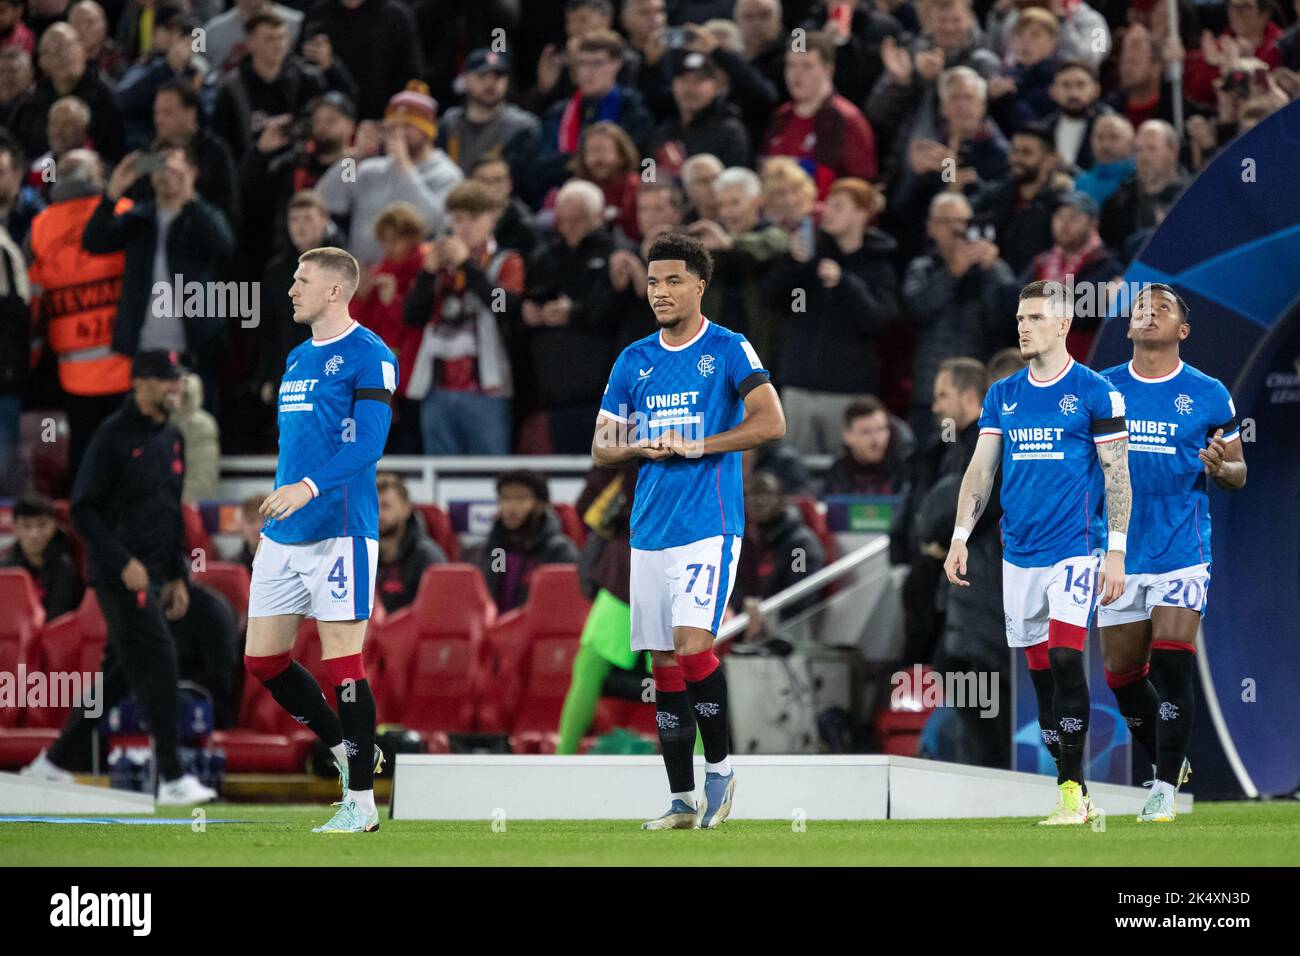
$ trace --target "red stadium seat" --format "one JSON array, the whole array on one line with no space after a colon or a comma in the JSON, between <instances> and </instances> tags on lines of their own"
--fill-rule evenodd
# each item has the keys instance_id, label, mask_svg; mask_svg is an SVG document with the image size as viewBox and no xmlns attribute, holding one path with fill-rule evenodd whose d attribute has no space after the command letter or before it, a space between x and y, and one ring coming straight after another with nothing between
<instances>
[{"instance_id":1,"label":"red stadium seat","mask_svg":"<svg viewBox=\"0 0 1300 956\"><path fill-rule=\"evenodd\" d=\"M790 501L798 507L805 523L816 535L823 545L826 564L830 564L839 557L837 542L827 520L827 512L825 504L809 496L790 496Z\"/></svg>"},{"instance_id":2,"label":"red stadium seat","mask_svg":"<svg viewBox=\"0 0 1300 956\"><path fill-rule=\"evenodd\" d=\"M247 618L250 578L248 571L242 564L222 561L207 561L204 570L193 575L195 581L223 595L230 603L237 617L237 627L242 632L247 622Z\"/></svg>"},{"instance_id":3,"label":"red stadium seat","mask_svg":"<svg viewBox=\"0 0 1300 956\"><path fill-rule=\"evenodd\" d=\"M461 548L459 540L447 511L435 504L417 504L413 507L419 510L424 519L426 529L433 540L442 548L449 562L459 562L461 558Z\"/></svg>"},{"instance_id":4,"label":"red stadium seat","mask_svg":"<svg viewBox=\"0 0 1300 956\"><path fill-rule=\"evenodd\" d=\"M34 662L45 673L98 673L102 662L104 644L106 640L106 626L93 590L87 589L77 610L62 615L47 624L41 634L35 649ZM26 727L60 729L66 719L69 708L45 707L28 710L24 723Z\"/></svg>"},{"instance_id":5,"label":"red stadium seat","mask_svg":"<svg viewBox=\"0 0 1300 956\"><path fill-rule=\"evenodd\" d=\"M34 652L39 635L45 624L45 613L33 581L26 570L19 568L2 568L0 572L0 671L17 676L20 663L30 668L34 663ZM17 706L0 707L0 727L12 727L18 725L21 711Z\"/></svg>"},{"instance_id":6,"label":"red stadium seat","mask_svg":"<svg viewBox=\"0 0 1300 956\"><path fill-rule=\"evenodd\" d=\"M376 628L370 642L377 648L378 671L373 678L382 722L395 722L428 736L434 732L470 732L474 730L476 683L485 635L495 618L495 609L479 569L467 564L434 565L424 572L413 605L392 614L382 626Z\"/></svg>"},{"instance_id":7,"label":"red stadium seat","mask_svg":"<svg viewBox=\"0 0 1300 956\"><path fill-rule=\"evenodd\" d=\"M201 549L208 559L213 559L219 557L219 552L214 546L198 507L192 504L186 504L182 506L186 542L187 561L195 549Z\"/></svg>"},{"instance_id":8,"label":"red stadium seat","mask_svg":"<svg viewBox=\"0 0 1300 956\"><path fill-rule=\"evenodd\" d=\"M514 732L530 730L554 731L558 724L563 701L571 681L573 659L577 653L579 638L591 606L580 590L575 565L548 565L535 570L530 586L528 598L523 608L528 625L528 644L523 663L522 679L523 689L513 713L510 729Z\"/></svg>"},{"instance_id":9,"label":"red stadium seat","mask_svg":"<svg viewBox=\"0 0 1300 956\"><path fill-rule=\"evenodd\" d=\"M560 521L564 533L580 548L585 545L589 529L578 513L574 505L562 503L552 506Z\"/></svg>"}]
</instances>

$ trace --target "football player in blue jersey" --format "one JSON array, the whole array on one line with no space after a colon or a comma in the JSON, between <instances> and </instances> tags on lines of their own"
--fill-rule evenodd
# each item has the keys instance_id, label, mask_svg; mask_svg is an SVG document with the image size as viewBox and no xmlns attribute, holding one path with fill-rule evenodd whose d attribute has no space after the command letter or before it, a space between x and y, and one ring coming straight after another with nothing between
<instances>
[{"instance_id":1,"label":"football player in blue jersey","mask_svg":"<svg viewBox=\"0 0 1300 956\"><path fill-rule=\"evenodd\" d=\"M1101 376L1070 358L1065 345L1072 318L1071 302L1060 282L1036 281L1021 290L1016 320L1021 354L1029 366L993 384L985 396L978 443L960 488L956 523L944 570L953 586L966 586L967 539L984 510L998 467L1002 469L1003 598L1008 645L1024 648L1038 701L1040 732L1058 767L1059 802L1044 825L1080 825L1096 814L1083 780L1083 760L1090 705L1083 652L1089 621L1098 597L1107 606L1123 593L1131 494L1123 397Z\"/></svg>"},{"instance_id":2,"label":"football player in blue jersey","mask_svg":"<svg viewBox=\"0 0 1300 956\"><path fill-rule=\"evenodd\" d=\"M267 517L252 568L245 666L295 719L315 732L334 755L344 795L334 818L312 832L369 832L379 829L372 782L381 760L375 742L375 704L362 661L362 646L374 596L378 541L378 498L375 469L386 442L397 379L396 357L378 336L351 318L348 306L360 278L357 260L345 250L325 246L302 253L290 291L294 321L311 327L311 336L288 355L278 398L279 454L275 488L259 509ZM315 617L321 643L322 663L334 687L338 713L330 709L314 677L290 656L303 617Z\"/></svg>"},{"instance_id":3,"label":"football player in blue jersey","mask_svg":"<svg viewBox=\"0 0 1300 956\"><path fill-rule=\"evenodd\" d=\"M644 824L645 829L714 828L730 814L736 779L730 765L726 684L712 646L734 583L744 527L741 452L783 437L787 426L777 392L753 347L743 336L710 322L701 312L701 300L712 273L712 260L700 241L673 233L655 240L648 253L647 296L659 330L627 347L615 361L601 405L592 446L595 464L614 468L641 457L631 520L631 647L651 651L659 735L669 783L670 807L665 814ZM702 800L695 800L693 753L697 724L705 752L706 772Z\"/></svg>"},{"instance_id":4,"label":"football player in blue jersey","mask_svg":"<svg viewBox=\"0 0 1300 956\"><path fill-rule=\"evenodd\" d=\"M1123 595L1097 612L1106 679L1131 730L1154 764L1151 791L1138 822L1172 822L1176 814L1176 792L1191 771L1186 757L1194 710L1195 641L1207 603L1211 564L1208 480L1229 491L1245 486L1246 469L1234 405L1225 385L1181 361L1179 343L1190 334L1187 305L1174 289L1164 283L1145 286L1134 301L1127 335L1133 343L1132 360L1101 373L1125 396L1133 493L1133 525L1136 531L1127 556L1127 576Z\"/></svg>"}]
</instances>

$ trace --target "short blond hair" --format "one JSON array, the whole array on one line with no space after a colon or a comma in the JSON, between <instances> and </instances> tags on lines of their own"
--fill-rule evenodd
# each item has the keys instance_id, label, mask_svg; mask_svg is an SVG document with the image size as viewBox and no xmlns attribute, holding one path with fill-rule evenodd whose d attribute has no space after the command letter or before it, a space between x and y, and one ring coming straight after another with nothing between
<instances>
[{"instance_id":1,"label":"short blond hair","mask_svg":"<svg viewBox=\"0 0 1300 956\"><path fill-rule=\"evenodd\" d=\"M355 257L346 250L336 247L320 247L303 252L298 259L299 264L312 263L337 275L342 279L348 298L354 293L359 283L360 267Z\"/></svg>"}]
</instances>

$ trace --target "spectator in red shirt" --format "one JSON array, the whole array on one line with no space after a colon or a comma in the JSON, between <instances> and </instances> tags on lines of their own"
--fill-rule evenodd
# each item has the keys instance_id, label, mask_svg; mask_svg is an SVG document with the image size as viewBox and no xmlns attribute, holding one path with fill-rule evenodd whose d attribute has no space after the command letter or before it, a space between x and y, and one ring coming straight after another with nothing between
<instances>
[{"instance_id":1,"label":"spectator in red shirt","mask_svg":"<svg viewBox=\"0 0 1300 956\"><path fill-rule=\"evenodd\" d=\"M583 131L578 150L571 165L575 177L592 182L600 187L605 198L605 221L610 228L621 229L633 242L641 239L636 222L636 199L639 182L639 157L635 146L621 127L611 121L599 121ZM557 189L548 198L547 206L553 205Z\"/></svg>"},{"instance_id":2,"label":"spectator in red shirt","mask_svg":"<svg viewBox=\"0 0 1300 956\"><path fill-rule=\"evenodd\" d=\"M403 319L403 308L406 297L422 266L421 240L427 229L425 221L411 203L396 202L383 209L375 222L374 233L382 251L382 260L370 268L363 278L353 299L352 312L354 318L380 336L397 357L399 369L408 370L415 360L421 340L421 330L406 325ZM422 443L419 422L419 402L406 397L408 378L401 375L395 396L394 419L388 438L387 451L394 454L420 454Z\"/></svg>"},{"instance_id":3,"label":"spectator in red shirt","mask_svg":"<svg viewBox=\"0 0 1300 956\"><path fill-rule=\"evenodd\" d=\"M768 129L762 151L766 156L793 156L809 171L817 185L819 198L825 198L832 182L841 176L853 176L871 181L877 174L876 149L872 128L860 110L834 90L835 46L826 34L812 33L806 35L806 52L788 50L785 61L785 79L792 99L777 110Z\"/></svg>"},{"instance_id":4,"label":"spectator in red shirt","mask_svg":"<svg viewBox=\"0 0 1300 956\"><path fill-rule=\"evenodd\" d=\"M16 47L31 55L35 46L35 39L32 31L22 20L23 6L21 0L0 0L0 48Z\"/></svg>"}]
</instances>

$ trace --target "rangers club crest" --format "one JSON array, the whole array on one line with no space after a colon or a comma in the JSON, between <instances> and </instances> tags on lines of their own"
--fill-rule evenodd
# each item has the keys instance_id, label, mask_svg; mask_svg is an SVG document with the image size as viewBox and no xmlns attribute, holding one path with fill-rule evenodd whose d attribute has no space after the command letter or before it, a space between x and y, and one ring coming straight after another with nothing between
<instances>
[{"instance_id":1,"label":"rangers club crest","mask_svg":"<svg viewBox=\"0 0 1300 956\"><path fill-rule=\"evenodd\" d=\"M1184 415L1190 414L1193 409L1193 399L1186 394L1181 393L1174 399L1174 404L1176 409L1179 414Z\"/></svg>"},{"instance_id":2,"label":"rangers club crest","mask_svg":"<svg viewBox=\"0 0 1300 956\"><path fill-rule=\"evenodd\" d=\"M335 354L325 363L324 370L327 376L332 375L338 372L344 362L342 355Z\"/></svg>"},{"instance_id":3,"label":"rangers club crest","mask_svg":"<svg viewBox=\"0 0 1300 956\"><path fill-rule=\"evenodd\" d=\"M1077 397L1072 394L1067 394L1059 401L1059 406L1062 413L1068 415L1077 411Z\"/></svg>"},{"instance_id":4,"label":"rangers club crest","mask_svg":"<svg viewBox=\"0 0 1300 956\"><path fill-rule=\"evenodd\" d=\"M702 356L697 364L697 369L702 377L707 377L715 371L714 356L707 354Z\"/></svg>"}]
</instances>

